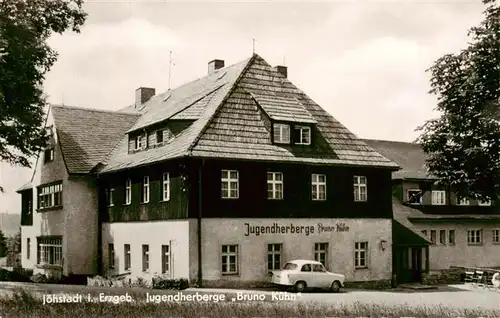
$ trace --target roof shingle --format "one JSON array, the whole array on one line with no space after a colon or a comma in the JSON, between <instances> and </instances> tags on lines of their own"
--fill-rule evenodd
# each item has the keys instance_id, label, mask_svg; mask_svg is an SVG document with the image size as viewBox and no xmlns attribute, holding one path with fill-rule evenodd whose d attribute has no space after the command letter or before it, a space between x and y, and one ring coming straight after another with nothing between
<instances>
[{"instance_id":1,"label":"roof shingle","mask_svg":"<svg viewBox=\"0 0 500 318\"><path fill-rule=\"evenodd\" d=\"M150 164L156 162L185 156L294 162L317 164L334 164L382 167L395 170L399 167L395 163L378 153L348 130L259 56L255 54L251 58L237 64L221 69L210 75L153 97L137 111L140 117L123 132L117 145L109 156L101 155L102 161L91 160L94 165L101 163L100 173L105 173ZM128 136L124 133L134 131L168 120L192 120L193 124L180 133L168 144L129 154L128 149ZM271 143L270 124L269 118L308 123L316 123L316 141L313 147L280 146Z\"/></svg>"},{"instance_id":2,"label":"roof shingle","mask_svg":"<svg viewBox=\"0 0 500 318\"><path fill-rule=\"evenodd\" d=\"M374 140L364 139L365 142L381 154L398 164L402 169L393 173L393 179L434 179L427 172L426 160L427 156L419 144L406 142L381 140Z\"/></svg>"},{"instance_id":3,"label":"roof shingle","mask_svg":"<svg viewBox=\"0 0 500 318\"><path fill-rule=\"evenodd\" d=\"M66 106L52 105L51 109L53 116L65 163L69 173L78 174L85 174L90 172L98 163L102 162L122 137L125 132L137 119L139 115L127 113L97 110Z\"/></svg>"}]
</instances>

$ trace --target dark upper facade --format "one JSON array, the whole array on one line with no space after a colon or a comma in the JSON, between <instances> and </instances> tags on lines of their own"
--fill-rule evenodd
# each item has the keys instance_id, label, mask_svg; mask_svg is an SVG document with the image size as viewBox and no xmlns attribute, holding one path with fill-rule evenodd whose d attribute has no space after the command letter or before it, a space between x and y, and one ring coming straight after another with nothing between
<instances>
[{"instance_id":1,"label":"dark upper facade","mask_svg":"<svg viewBox=\"0 0 500 318\"><path fill-rule=\"evenodd\" d=\"M158 95L153 88L139 88L136 92L136 100L134 104L118 112L111 112L60 106L52 106L54 122L66 171L70 175L95 175L101 190L101 208L104 221L126 221L194 217L338 217L392 217L391 196L391 173L399 167L358 138L289 81L285 67L272 67L257 54L249 59L228 67L220 59L209 62L209 75Z\"/></svg>"}]
</instances>

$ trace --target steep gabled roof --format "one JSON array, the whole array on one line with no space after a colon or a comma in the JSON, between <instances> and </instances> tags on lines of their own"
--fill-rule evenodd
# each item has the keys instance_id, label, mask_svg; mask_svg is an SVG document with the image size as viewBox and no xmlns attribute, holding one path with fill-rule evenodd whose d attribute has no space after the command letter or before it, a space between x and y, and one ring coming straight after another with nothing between
<instances>
[{"instance_id":1,"label":"steep gabled roof","mask_svg":"<svg viewBox=\"0 0 500 318\"><path fill-rule=\"evenodd\" d=\"M396 164L378 153L348 130L259 56L255 54L250 59L217 71L213 74L154 97L139 110L140 117L127 132L132 132L160 122L186 119L195 121L167 145L128 154L128 138L125 134L100 171L104 173L145 165L155 162L186 156L198 157L298 162L317 164L335 164L384 167L394 170L398 168ZM275 145L271 142L270 129L270 119L309 123L316 123L316 142L314 147L287 147Z\"/></svg>"},{"instance_id":2,"label":"steep gabled roof","mask_svg":"<svg viewBox=\"0 0 500 318\"><path fill-rule=\"evenodd\" d=\"M155 162L189 155L189 149L233 87L244 70L253 58L221 69L213 74L189 83L153 98L145 104L141 112L141 119L129 130L131 131L176 117L181 120L184 113L192 117L195 112L198 118L195 122L179 134L167 145L138 152L128 155L128 136L124 135L118 145L112 153L100 172L104 173L144 165ZM191 107L195 107L195 111L187 112Z\"/></svg>"},{"instance_id":3,"label":"steep gabled roof","mask_svg":"<svg viewBox=\"0 0 500 318\"><path fill-rule=\"evenodd\" d=\"M315 164L329 164L371 166L383 167L397 169L397 165L375 151L352 133L328 113L259 56L255 56L237 84L235 89L224 103L219 107L215 116L202 133L193 147L191 155L197 157L240 159L293 162L301 162ZM303 147L275 145L271 142L270 126L272 118L282 120L310 123L316 123L315 142L314 147ZM289 114L285 110L286 106L291 108Z\"/></svg>"},{"instance_id":4,"label":"steep gabled roof","mask_svg":"<svg viewBox=\"0 0 500 318\"><path fill-rule=\"evenodd\" d=\"M434 179L427 172L426 160L427 156L419 144L406 142L381 140L373 140L365 139L364 141L378 152L398 164L402 169L393 173L393 179Z\"/></svg>"},{"instance_id":5,"label":"steep gabled roof","mask_svg":"<svg viewBox=\"0 0 500 318\"><path fill-rule=\"evenodd\" d=\"M89 109L66 106L52 105L51 109L61 149L68 173L73 174L85 174L90 172L98 163L102 162L128 129L138 118L137 114Z\"/></svg>"}]
</instances>

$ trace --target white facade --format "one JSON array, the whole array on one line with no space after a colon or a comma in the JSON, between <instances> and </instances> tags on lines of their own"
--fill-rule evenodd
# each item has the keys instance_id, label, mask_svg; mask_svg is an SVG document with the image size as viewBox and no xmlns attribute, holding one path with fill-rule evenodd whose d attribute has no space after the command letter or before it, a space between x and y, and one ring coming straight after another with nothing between
<instances>
[{"instance_id":1,"label":"white facade","mask_svg":"<svg viewBox=\"0 0 500 318\"><path fill-rule=\"evenodd\" d=\"M67 172L58 139L57 132L51 112L49 110L46 126L53 126L54 160L48 164L44 164L44 153L40 154L37 160L32 181L32 189L33 199L32 204L33 226L21 226L22 253L21 261L23 268L33 268L36 273L43 273L51 275L86 275L95 274L97 270L97 220L98 202L96 186L90 177L70 177ZM62 181L62 207L41 212L37 211L39 197L37 190L38 186L56 181ZM37 242L40 237L55 237L62 237L61 255L62 259L54 264L38 264L38 246ZM48 252L43 252L53 254L53 249ZM28 247L29 238L29 252Z\"/></svg>"},{"instance_id":2,"label":"white facade","mask_svg":"<svg viewBox=\"0 0 500 318\"><path fill-rule=\"evenodd\" d=\"M157 274L162 274L173 279L182 278L189 279L191 266L197 265L190 263L190 256L189 252L190 248L190 220L173 220L171 221L122 222L112 223L104 223L102 227L103 234L102 239L104 273L107 275L113 275L129 273L131 277L140 277L149 278ZM168 246L169 269L167 273L162 273L162 264L164 260L163 256L162 246ZM130 245L130 269L125 268L126 264L126 252L125 245ZM114 254L114 268L110 268L110 261L109 244L113 244ZM147 246L148 256L143 256L143 245ZM146 259L148 264L146 271L143 266Z\"/></svg>"}]
</instances>

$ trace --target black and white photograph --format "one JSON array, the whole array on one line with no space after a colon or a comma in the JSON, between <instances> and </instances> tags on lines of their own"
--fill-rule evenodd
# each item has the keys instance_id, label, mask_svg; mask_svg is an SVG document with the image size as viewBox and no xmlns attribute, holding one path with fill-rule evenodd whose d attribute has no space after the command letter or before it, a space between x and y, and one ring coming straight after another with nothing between
<instances>
[{"instance_id":1,"label":"black and white photograph","mask_svg":"<svg viewBox=\"0 0 500 318\"><path fill-rule=\"evenodd\" d=\"M239 1L94 0L0 0L0 317L500 317L500 3L496 0Z\"/></svg>"}]
</instances>

